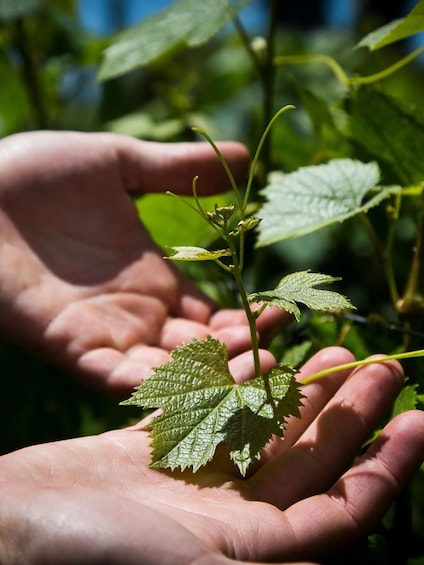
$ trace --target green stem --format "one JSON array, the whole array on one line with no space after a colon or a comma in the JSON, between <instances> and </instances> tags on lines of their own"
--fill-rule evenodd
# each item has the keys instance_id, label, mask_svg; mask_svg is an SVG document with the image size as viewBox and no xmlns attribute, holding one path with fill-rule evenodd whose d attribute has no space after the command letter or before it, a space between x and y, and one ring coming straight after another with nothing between
<instances>
[{"instance_id":1,"label":"green stem","mask_svg":"<svg viewBox=\"0 0 424 565\"><path fill-rule=\"evenodd\" d=\"M261 63L255 51L252 47L252 44L250 39L238 16L236 16L233 20L234 25L240 37L245 48L247 53L252 61L253 64L259 75L262 71Z\"/></svg>"},{"instance_id":2,"label":"green stem","mask_svg":"<svg viewBox=\"0 0 424 565\"><path fill-rule=\"evenodd\" d=\"M407 359L415 358L424 356L424 349L402 353L373 358L356 361L329 368L318 372L302 380L302 384L308 384L333 373L341 371L374 364L383 363L387 361Z\"/></svg>"},{"instance_id":3,"label":"green stem","mask_svg":"<svg viewBox=\"0 0 424 565\"><path fill-rule=\"evenodd\" d=\"M349 87L356 84L370 84L386 78L400 69L416 58L424 52L424 46L422 46L395 63L379 72L366 76L362 76L348 77L339 64L332 58L326 55L315 54L299 55L276 56L274 60L274 64L280 66L286 64L324 63L330 68L341 83Z\"/></svg>"},{"instance_id":4,"label":"green stem","mask_svg":"<svg viewBox=\"0 0 424 565\"><path fill-rule=\"evenodd\" d=\"M243 209L245 210L247 206L256 168L262 148L263 148L265 141L272 127L276 121L282 114L291 109L295 109L295 106L291 105L286 105L277 112L274 115L270 120L261 137L255 153L252 162L245 192L243 204Z\"/></svg>"},{"instance_id":5,"label":"green stem","mask_svg":"<svg viewBox=\"0 0 424 565\"><path fill-rule=\"evenodd\" d=\"M424 213L422 213L420 224L418 231L417 238L414 248L414 253L407 282L405 291L403 296L398 303L398 311L404 315L410 315L424 310L424 297L422 287L421 289L422 283L420 280L423 270L423 266L422 264L424 252Z\"/></svg>"},{"instance_id":6,"label":"green stem","mask_svg":"<svg viewBox=\"0 0 424 565\"><path fill-rule=\"evenodd\" d=\"M268 30L266 39L267 47L265 60L261 67L260 78L262 86L263 96L263 125L262 129L266 128L274 113L275 109L274 105L276 68L274 64L277 23L276 13L278 0L269 0L269 19ZM262 155L262 159L264 166L265 175L267 176L271 167L271 136L267 136L264 145Z\"/></svg>"},{"instance_id":7,"label":"green stem","mask_svg":"<svg viewBox=\"0 0 424 565\"><path fill-rule=\"evenodd\" d=\"M242 279L242 273L233 238L229 234L227 239L232 255L233 266L232 270L236 283L242 305L247 317L250 331L251 341L251 345L254 361L255 377L259 377L261 374L261 370L259 356L259 346L256 327L256 319L257 317L251 309L247 298L247 294Z\"/></svg>"},{"instance_id":8,"label":"green stem","mask_svg":"<svg viewBox=\"0 0 424 565\"><path fill-rule=\"evenodd\" d=\"M28 38L24 20L19 19L14 23L15 41L15 46L21 57L22 61L22 77L32 109L37 129L47 129L48 125L47 112L41 85L39 78L41 70L35 61L33 54L33 50Z\"/></svg>"},{"instance_id":9,"label":"green stem","mask_svg":"<svg viewBox=\"0 0 424 565\"><path fill-rule=\"evenodd\" d=\"M232 189L234 191L243 219L244 215L243 201L239 190L236 182L229 166L216 144L208 134L202 129L197 127L193 127L192 130L198 133L204 137L209 143L214 150L226 173L231 185Z\"/></svg>"},{"instance_id":10,"label":"green stem","mask_svg":"<svg viewBox=\"0 0 424 565\"><path fill-rule=\"evenodd\" d=\"M424 52L424 45L403 58L392 65L383 70L371 75L363 76L353 77L349 79L350 84L369 84L383 79L389 76L398 70L405 66Z\"/></svg>"},{"instance_id":11,"label":"green stem","mask_svg":"<svg viewBox=\"0 0 424 565\"><path fill-rule=\"evenodd\" d=\"M297 64L320 63L326 64L333 72L340 82L346 86L349 86L351 81L338 63L332 58L326 55L314 54L310 54L306 55L298 55L276 56L273 63L277 66L281 66L287 64Z\"/></svg>"},{"instance_id":12,"label":"green stem","mask_svg":"<svg viewBox=\"0 0 424 565\"><path fill-rule=\"evenodd\" d=\"M391 301L395 308L399 299L399 293L397 287L393 269L391 248L392 242L391 235L389 238L389 245L387 249L384 248L373 226L366 213L361 213L360 217L364 224L374 245L377 256L384 269L389 290Z\"/></svg>"}]
</instances>

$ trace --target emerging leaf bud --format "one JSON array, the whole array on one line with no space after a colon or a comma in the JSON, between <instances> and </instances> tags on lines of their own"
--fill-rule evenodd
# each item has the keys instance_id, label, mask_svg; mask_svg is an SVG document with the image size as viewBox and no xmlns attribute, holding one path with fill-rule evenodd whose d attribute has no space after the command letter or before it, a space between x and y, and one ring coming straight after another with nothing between
<instances>
[{"instance_id":1,"label":"emerging leaf bud","mask_svg":"<svg viewBox=\"0 0 424 565\"><path fill-rule=\"evenodd\" d=\"M215 212L206 212L208 217L211 222L220 227L223 227L226 222L230 219L234 212L234 205L223 206L219 207L215 205Z\"/></svg>"},{"instance_id":2,"label":"emerging leaf bud","mask_svg":"<svg viewBox=\"0 0 424 565\"><path fill-rule=\"evenodd\" d=\"M242 232L246 232L253 229L258 225L261 220L260 218L252 217L250 217L239 222L236 227L231 233L234 235L236 235Z\"/></svg>"}]
</instances>

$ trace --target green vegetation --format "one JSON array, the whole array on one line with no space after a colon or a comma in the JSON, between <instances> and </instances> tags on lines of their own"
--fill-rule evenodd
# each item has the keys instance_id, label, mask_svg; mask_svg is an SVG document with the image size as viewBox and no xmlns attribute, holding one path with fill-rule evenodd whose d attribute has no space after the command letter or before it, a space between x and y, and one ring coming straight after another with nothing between
<instances>
[{"instance_id":1,"label":"green vegetation","mask_svg":"<svg viewBox=\"0 0 424 565\"><path fill-rule=\"evenodd\" d=\"M235 305L237 292L219 275L234 257L230 244L222 251L222 226L206 225L204 214L192 214L185 204L212 214L241 203L235 223L261 217L257 230L249 229L237 234L238 260L242 249L243 283L247 295L258 298L259 289L278 289L283 274L325 272L357 309L353 312L304 311L299 321L277 336L271 348L283 366L295 366L326 345L338 344L348 347L359 360L375 352L405 356L406 384L387 419L404 410L424 407L424 361L409 354L424 347L424 128L421 47L411 54L404 49L404 39L424 30L424 0L420 0L406 18L384 26L365 18L351 35L330 29L299 33L275 19L276 0L269 2L269 26L264 38L250 37L236 14L247 1L230 4L225 0L178 0L166 11L111 38L94 38L80 29L72 0L18 0L0 3L0 69L3 87L0 91L0 135L36 128L106 130L162 141L195 140L206 130L211 139L231 138L244 141L254 151L277 110L290 105L297 107L276 121L263 139L245 192L206 199L195 196L182 202L167 195L146 195L136 201L141 217L160 246L193 246L206 252L207 261L184 261L181 268L221 305ZM6 344L1 344L2 379L9 398L20 398L20 409L6 405L2 451L30 443L93 432L127 423L133 413L91 393ZM420 472L368 540L351 555L339 557L346 562L382 563L397 546L397 563L424 564L424 473ZM250 415L264 394L269 399L269 385L255 386L251 405L238 405L223 427L237 423L243 410ZM238 442L229 446L241 471L267 439L265 434L248 454ZM216 387L228 400L235 398L234 384L217 380ZM271 295L298 315L296 296ZM259 416L266 419L268 433L275 433L275 413L268 417L265 409ZM291 391L287 369L275 394ZM209 340L208 345L222 364L226 358L219 345ZM182 350L177 350L171 363L177 371ZM284 408L276 419L280 424L288 413ZM176 249L177 256L187 259L187 250ZM166 365L155 373L158 379L170 367ZM142 405L155 407L156 399L142 401ZM224 241L235 228L232 224L224 234ZM174 458L169 466L187 465ZM198 341L189 345L197 355ZM214 454L202 454L204 461ZM95 74L100 82L93 86Z\"/></svg>"}]
</instances>

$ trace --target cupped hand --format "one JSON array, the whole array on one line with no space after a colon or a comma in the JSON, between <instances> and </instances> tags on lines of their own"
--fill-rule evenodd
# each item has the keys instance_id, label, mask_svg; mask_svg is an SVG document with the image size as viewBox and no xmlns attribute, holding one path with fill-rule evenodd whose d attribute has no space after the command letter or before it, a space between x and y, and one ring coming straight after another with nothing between
<instances>
[{"instance_id":1,"label":"cupped hand","mask_svg":"<svg viewBox=\"0 0 424 565\"><path fill-rule=\"evenodd\" d=\"M170 189L177 193L191 193L192 177L199 175L199 194L228 190L228 179L213 150L207 143L161 144L136 140L111 134L91 134L72 132L33 132L11 136L0 141L0 336L16 342L78 377L96 389L126 396L156 366L168 360L169 351L183 342L209 334L227 343L231 356L250 347L250 337L245 316L241 311L216 311L215 306L178 273L170 262L166 262L139 220L132 198L134 194ZM223 142L219 146L237 181L243 179L250 161L246 148L239 143ZM281 313L267 311L259 320L258 331L269 332L281 321Z\"/></svg>"},{"instance_id":2,"label":"cupped hand","mask_svg":"<svg viewBox=\"0 0 424 565\"><path fill-rule=\"evenodd\" d=\"M60 565L64 563L145 564L170 563L174 565L317 560L364 537L381 517L404 484L418 468L424 457L424 413L417 411L406 412L390 422L364 454L357 459L361 446L387 410L402 386L402 371L397 363L386 362L357 369L352 373L340 371L302 387L305 395L302 419L290 419L285 440L274 440L246 479L242 479L224 452L196 474L149 469L149 438L144 423L125 430L108 432L102 435L31 447L0 458L0 521L2 525L0 540L0 561L5 564L18 562ZM327 348L309 361L300 372L300 377L352 360L350 354L341 348ZM230 361L234 376L246 376L246 363L251 369L251 362L246 353Z\"/></svg>"}]
</instances>

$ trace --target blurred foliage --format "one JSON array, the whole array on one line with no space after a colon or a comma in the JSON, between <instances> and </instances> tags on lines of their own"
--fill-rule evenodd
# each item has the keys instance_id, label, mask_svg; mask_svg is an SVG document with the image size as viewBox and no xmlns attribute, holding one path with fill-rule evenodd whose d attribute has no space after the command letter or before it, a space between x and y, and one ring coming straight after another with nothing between
<instances>
[{"instance_id":1,"label":"blurred foliage","mask_svg":"<svg viewBox=\"0 0 424 565\"><path fill-rule=\"evenodd\" d=\"M310 268L343 278L338 289L358 307L357 316L308 315L278 336L272 347L278 358L289 353L299 362L299 350L310 355L325 345L338 344L350 348L359 359L377 351L389 353L405 348L423 348L424 336L423 307L413 309L404 301L411 278L411 267L423 219L423 128L424 64L421 56L371 85L353 81L358 77L368 77L397 63L410 53L406 40L392 42L393 38L409 36L419 19L403 22L401 30L381 31L368 37L364 44L373 49L355 48L362 37L388 22L383 13L363 9L356 25L349 30L317 26L306 29L284 19L284 11L275 0L268 3L270 23L262 38L250 37L238 19L235 26L228 28L228 13L223 9L211 30L196 12L201 34L188 25L179 35L171 34L172 45L161 35L161 51L146 62L132 60L130 73L120 66L118 45L128 37L138 45L140 27L122 31L115 37L93 36L84 29L78 19L78 0L0 0L0 136L39 128L113 131L159 141L198 140L191 126L203 127L213 139L239 139L254 152L262 131L275 111L288 103L298 107L275 124L257 169L257 191L266 184L269 171L289 172L340 157L378 162L385 183L403 186L402 199L391 198L372 210L308 235L277 242L259 250L250 242L250 263L245 277L252 289L268 288L288 272ZM112 400L90 392L58 371L9 344L0 343L4 398L20 398L20 410L5 402L0 452L30 444L99 431L127 424L134 415ZM348 563L424 563L424 477L420 472L376 531L351 554L337 557ZM196 245L214 245L210 233L205 233L179 213L171 196L149 195L136 201L140 214L160 245L192 243L190 231L196 235ZM422 408L424 361L416 360L405 365L408 382L397 409ZM190 265L187 270L203 289L223 304L231 303L232 290L215 283L216 273L208 264L207 269ZM318 55L334 60L351 83L345 83ZM424 284L422 247L415 292L422 297ZM187 5L199 5L189 0L178 0L172 9L188 14ZM392 269L395 280L388 284L387 269ZM202 0L203 9L217 3ZM408 543L400 542L400 535L408 535ZM161 28L161 15L152 20ZM416 3L415 10L423 9L423 1ZM277 66L273 57L282 57Z\"/></svg>"}]
</instances>

